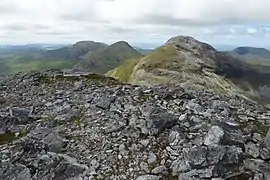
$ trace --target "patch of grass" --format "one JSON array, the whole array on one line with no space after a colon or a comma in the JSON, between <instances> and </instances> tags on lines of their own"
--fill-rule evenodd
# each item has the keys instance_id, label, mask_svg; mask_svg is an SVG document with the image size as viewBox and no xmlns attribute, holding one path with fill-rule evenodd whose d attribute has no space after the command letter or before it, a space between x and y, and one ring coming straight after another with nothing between
<instances>
[{"instance_id":1,"label":"patch of grass","mask_svg":"<svg viewBox=\"0 0 270 180\"><path fill-rule=\"evenodd\" d=\"M3 133L5 134L1 134L0 137L0 145L5 144L11 142L16 139L15 133Z\"/></svg>"},{"instance_id":2,"label":"patch of grass","mask_svg":"<svg viewBox=\"0 0 270 180\"><path fill-rule=\"evenodd\" d=\"M268 131L268 128L270 128L266 126L259 121L257 120L253 121L239 121L240 129L242 130L251 125L255 127L254 131L257 133L261 134L264 138L265 137Z\"/></svg>"},{"instance_id":3,"label":"patch of grass","mask_svg":"<svg viewBox=\"0 0 270 180\"><path fill-rule=\"evenodd\" d=\"M179 68L183 63L183 61L181 57L176 51L174 47L175 46L169 45L165 45L167 46L163 46L150 53L144 58L142 59L143 63L141 64L141 68L145 69L147 71L151 71L157 68L174 70L178 70L181 68Z\"/></svg>"},{"instance_id":4,"label":"patch of grass","mask_svg":"<svg viewBox=\"0 0 270 180\"><path fill-rule=\"evenodd\" d=\"M0 67L1 73L10 74L22 72L39 71L54 69L66 69L71 68L75 65L75 61L67 60L50 59L44 60L31 59L31 57L27 58L28 57L16 57L16 56L10 59L7 59L1 62Z\"/></svg>"},{"instance_id":5,"label":"patch of grass","mask_svg":"<svg viewBox=\"0 0 270 180\"><path fill-rule=\"evenodd\" d=\"M28 133L29 132L23 131L22 132L21 131L17 137L15 134L15 133L8 132L3 134L0 134L0 145L9 143L22 137L26 136Z\"/></svg>"},{"instance_id":6,"label":"patch of grass","mask_svg":"<svg viewBox=\"0 0 270 180\"><path fill-rule=\"evenodd\" d=\"M77 116L72 116L74 117L71 117L70 121L76 125L76 126L81 127L83 121L81 120L83 119Z\"/></svg>"},{"instance_id":7,"label":"patch of grass","mask_svg":"<svg viewBox=\"0 0 270 180\"><path fill-rule=\"evenodd\" d=\"M128 82L135 66L137 65L138 61L137 59L130 59L132 60L128 60L123 63L124 64L120 66L115 69L110 71L107 73L105 74L108 76L113 77L117 79L122 82Z\"/></svg>"},{"instance_id":8,"label":"patch of grass","mask_svg":"<svg viewBox=\"0 0 270 180\"><path fill-rule=\"evenodd\" d=\"M58 81L63 81L72 82L79 81L80 79L80 77L76 76L66 76L58 75L56 76L52 76L54 77L48 76L40 76L35 80L36 82L45 83L54 83Z\"/></svg>"}]
</instances>

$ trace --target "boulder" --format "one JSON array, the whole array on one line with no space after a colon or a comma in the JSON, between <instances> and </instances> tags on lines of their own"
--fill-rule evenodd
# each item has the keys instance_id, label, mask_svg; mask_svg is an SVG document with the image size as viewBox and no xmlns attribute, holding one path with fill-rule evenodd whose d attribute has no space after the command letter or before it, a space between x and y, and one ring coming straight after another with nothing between
<instances>
[{"instance_id":1,"label":"boulder","mask_svg":"<svg viewBox=\"0 0 270 180\"><path fill-rule=\"evenodd\" d=\"M61 152L63 145L63 140L56 132L51 129L42 127L38 128L37 128L30 132L27 136L28 138L26 144L27 142L28 146L32 144L33 145L35 146L35 144L40 144L40 143L45 145L47 150L51 152Z\"/></svg>"},{"instance_id":2,"label":"boulder","mask_svg":"<svg viewBox=\"0 0 270 180\"><path fill-rule=\"evenodd\" d=\"M149 134L157 135L157 134L161 133L167 128L171 128L175 125L176 125L178 119L173 114L167 113L169 112L165 109L158 107L150 107L148 111L146 113L146 127L148 130Z\"/></svg>"},{"instance_id":3,"label":"boulder","mask_svg":"<svg viewBox=\"0 0 270 180\"><path fill-rule=\"evenodd\" d=\"M204 143L204 144L208 146L211 145L220 144L224 136L224 132L223 129L218 126L213 126L209 131L205 138Z\"/></svg>"}]
</instances>

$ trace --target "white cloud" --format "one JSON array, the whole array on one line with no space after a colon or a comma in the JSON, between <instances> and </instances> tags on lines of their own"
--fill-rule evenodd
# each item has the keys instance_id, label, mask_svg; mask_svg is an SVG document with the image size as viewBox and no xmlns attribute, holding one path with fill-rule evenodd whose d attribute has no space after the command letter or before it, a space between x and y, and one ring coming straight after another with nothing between
<instances>
[{"instance_id":1,"label":"white cloud","mask_svg":"<svg viewBox=\"0 0 270 180\"><path fill-rule=\"evenodd\" d=\"M269 37L269 28L264 25L270 21L270 0L165 0L60 0L0 0L0 35L3 43L60 42L71 43L78 40L88 39L109 42L123 39L133 42L146 42L161 43L171 36L182 34L194 36L199 39L214 43L220 43L222 39L230 39L231 43L244 42L260 42L259 38L266 43L265 37Z\"/></svg>"}]
</instances>

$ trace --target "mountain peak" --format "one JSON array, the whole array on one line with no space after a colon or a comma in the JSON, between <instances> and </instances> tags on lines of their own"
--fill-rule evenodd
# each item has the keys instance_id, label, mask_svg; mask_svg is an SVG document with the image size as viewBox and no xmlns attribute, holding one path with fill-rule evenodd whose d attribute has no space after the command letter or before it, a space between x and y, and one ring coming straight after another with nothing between
<instances>
[{"instance_id":1,"label":"mountain peak","mask_svg":"<svg viewBox=\"0 0 270 180\"><path fill-rule=\"evenodd\" d=\"M123 46L127 46L132 47L127 43L129 42L123 41L119 41L114 43L110 46L116 46L114 45Z\"/></svg>"},{"instance_id":2,"label":"mountain peak","mask_svg":"<svg viewBox=\"0 0 270 180\"><path fill-rule=\"evenodd\" d=\"M171 44L186 43L196 43L200 42L198 41L194 38L190 36L186 36L178 35L180 36L176 36L169 39L166 44Z\"/></svg>"},{"instance_id":3,"label":"mountain peak","mask_svg":"<svg viewBox=\"0 0 270 180\"><path fill-rule=\"evenodd\" d=\"M203 42L199 41L192 37L188 36L180 36L182 35L174 37L173 37L166 42L165 45L173 45L179 48L180 48L184 49L188 51L195 52L195 53L199 51L201 52L210 51L216 51L212 46Z\"/></svg>"}]
</instances>

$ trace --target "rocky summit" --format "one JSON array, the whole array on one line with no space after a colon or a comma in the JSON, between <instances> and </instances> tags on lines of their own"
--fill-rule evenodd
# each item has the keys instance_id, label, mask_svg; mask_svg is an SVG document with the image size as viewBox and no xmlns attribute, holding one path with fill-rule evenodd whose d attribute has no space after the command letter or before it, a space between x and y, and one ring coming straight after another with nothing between
<instances>
[{"instance_id":1,"label":"rocky summit","mask_svg":"<svg viewBox=\"0 0 270 180\"><path fill-rule=\"evenodd\" d=\"M0 179L7 180L89 180L102 179L122 180L126 179L143 180L258 180L270 180L270 172L270 112L265 108L234 95L221 95L205 90L177 87L150 87L126 84L122 84L114 79L95 74L81 75L66 75L61 72L51 71L42 73L21 73L0 78Z\"/></svg>"}]
</instances>

